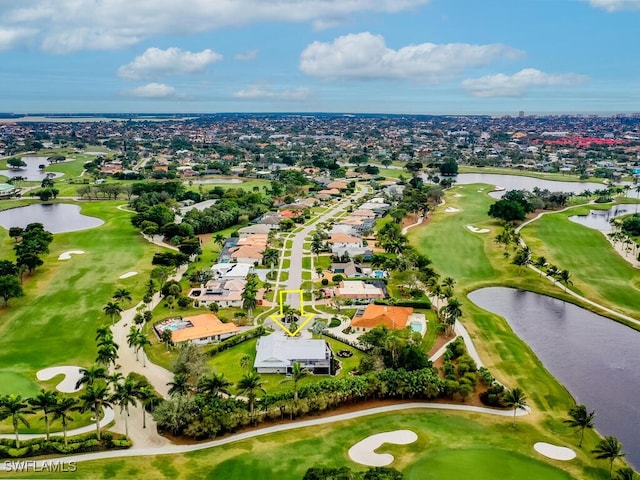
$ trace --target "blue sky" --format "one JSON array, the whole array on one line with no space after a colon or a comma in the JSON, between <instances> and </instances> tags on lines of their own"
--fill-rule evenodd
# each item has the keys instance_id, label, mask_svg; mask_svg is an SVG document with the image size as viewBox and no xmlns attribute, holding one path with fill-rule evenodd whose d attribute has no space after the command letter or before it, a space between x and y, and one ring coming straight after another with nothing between
<instances>
[{"instance_id":1,"label":"blue sky","mask_svg":"<svg viewBox=\"0 0 640 480\"><path fill-rule=\"evenodd\" d=\"M179 0L0 0L0 87L4 95L0 112L215 112L304 111L452 114L578 113L640 112L640 62L638 58L640 0Z\"/></svg>"}]
</instances>

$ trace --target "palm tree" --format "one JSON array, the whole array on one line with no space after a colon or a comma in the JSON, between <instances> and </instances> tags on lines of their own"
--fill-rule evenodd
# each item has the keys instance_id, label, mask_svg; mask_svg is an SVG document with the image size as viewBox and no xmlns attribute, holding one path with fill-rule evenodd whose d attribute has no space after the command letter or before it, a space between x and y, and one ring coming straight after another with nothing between
<instances>
[{"instance_id":1,"label":"palm tree","mask_svg":"<svg viewBox=\"0 0 640 480\"><path fill-rule=\"evenodd\" d=\"M101 364L107 366L110 364L115 364L118 357L117 351L118 347L116 343L107 343L98 348L98 353L96 359L96 364Z\"/></svg>"},{"instance_id":2,"label":"palm tree","mask_svg":"<svg viewBox=\"0 0 640 480\"><path fill-rule=\"evenodd\" d=\"M256 372L251 371L244 374L237 385L238 390L243 394L247 395L249 403L249 410L250 416L253 416L254 405L256 397L256 391L261 391L266 394L260 375Z\"/></svg>"},{"instance_id":3,"label":"palm tree","mask_svg":"<svg viewBox=\"0 0 640 480\"><path fill-rule=\"evenodd\" d=\"M240 360L240 365L242 369L249 370L252 365L252 359L250 355L243 355L243 356Z\"/></svg>"},{"instance_id":4,"label":"palm tree","mask_svg":"<svg viewBox=\"0 0 640 480\"><path fill-rule=\"evenodd\" d=\"M226 378L223 373L219 374L214 373L210 376L202 376L198 382L197 389L198 393L206 394L204 396L217 397L221 394L230 395L229 387L233 384Z\"/></svg>"},{"instance_id":5,"label":"palm tree","mask_svg":"<svg viewBox=\"0 0 640 480\"><path fill-rule=\"evenodd\" d=\"M161 340L165 343L167 352L169 350L169 346L172 340L172 332L170 329L166 328L166 329L162 330L160 337Z\"/></svg>"},{"instance_id":6,"label":"palm tree","mask_svg":"<svg viewBox=\"0 0 640 480\"><path fill-rule=\"evenodd\" d=\"M146 428L146 408L148 407L153 408L160 400L152 386L148 384L140 386L138 393L138 397L142 402L143 424L143 428Z\"/></svg>"},{"instance_id":7,"label":"palm tree","mask_svg":"<svg viewBox=\"0 0 640 480\"><path fill-rule=\"evenodd\" d=\"M130 348L134 349L136 357L136 361L139 361L138 350L139 350L138 341L138 337L141 332L141 330L134 325L132 325L127 336L127 343Z\"/></svg>"},{"instance_id":8,"label":"palm tree","mask_svg":"<svg viewBox=\"0 0 640 480\"><path fill-rule=\"evenodd\" d=\"M559 281L565 285L565 292L568 288L568 285L573 283L570 279L571 274L567 269L560 271L558 274Z\"/></svg>"},{"instance_id":9,"label":"palm tree","mask_svg":"<svg viewBox=\"0 0 640 480\"><path fill-rule=\"evenodd\" d=\"M453 288L453 287L455 284L455 280L451 277L446 277L442 282L444 286Z\"/></svg>"},{"instance_id":10,"label":"palm tree","mask_svg":"<svg viewBox=\"0 0 640 480\"><path fill-rule=\"evenodd\" d=\"M609 460L610 465L609 474L612 479L612 469L614 461L619 458L623 458L627 454L622 452L622 445L615 436L605 436L591 452L595 454L595 458Z\"/></svg>"},{"instance_id":11,"label":"palm tree","mask_svg":"<svg viewBox=\"0 0 640 480\"><path fill-rule=\"evenodd\" d=\"M287 382L292 381L294 388L294 404L298 404L298 382L309 374L309 371L305 368L301 366L300 362L296 361L292 365L291 377L284 380L281 382ZM293 410L291 410L291 420L293 417Z\"/></svg>"},{"instance_id":12,"label":"palm tree","mask_svg":"<svg viewBox=\"0 0 640 480\"><path fill-rule=\"evenodd\" d=\"M100 441L100 409L106 407L111 407L111 402L108 387L102 384L95 384L91 385L88 385L85 391L80 398L82 403L81 410L83 412L92 408L93 410L96 426L97 439Z\"/></svg>"},{"instance_id":13,"label":"palm tree","mask_svg":"<svg viewBox=\"0 0 640 480\"><path fill-rule=\"evenodd\" d=\"M186 395L191 391L191 386L189 383L188 375L183 373L174 375L174 381L167 383L170 387L168 392L169 396L180 395Z\"/></svg>"},{"instance_id":14,"label":"palm tree","mask_svg":"<svg viewBox=\"0 0 640 480\"><path fill-rule=\"evenodd\" d=\"M52 414L53 412L53 419L60 419L62 424L64 441L65 447L67 444L67 422L74 419L68 414L71 412L78 411L80 407L77 400L72 397L61 397L53 407Z\"/></svg>"},{"instance_id":15,"label":"palm tree","mask_svg":"<svg viewBox=\"0 0 640 480\"><path fill-rule=\"evenodd\" d=\"M505 406L509 408L513 408L514 412L513 421L513 425L515 426L516 413L518 409L522 409L527 406L527 402L526 395L520 388L516 387L512 389L507 391L503 397L503 402Z\"/></svg>"},{"instance_id":16,"label":"palm tree","mask_svg":"<svg viewBox=\"0 0 640 480\"><path fill-rule=\"evenodd\" d=\"M263 255L263 263L273 269L274 265L278 263L279 259L279 250L278 250L274 248L270 248L266 250L265 251Z\"/></svg>"},{"instance_id":17,"label":"palm tree","mask_svg":"<svg viewBox=\"0 0 640 480\"><path fill-rule=\"evenodd\" d=\"M628 467L624 467L618 470L617 469L615 480L638 480L638 476L632 468Z\"/></svg>"},{"instance_id":18,"label":"palm tree","mask_svg":"<svg viewBox=\"0 0 640 480\"><path fill-rule=\"evenodd\" d=\"M112 323L113 326L114 320L117 316L119 318L122 311L122 309L118 303L116 302L111 302L111 301L107 303L107 304L103 309L103 310L107 316L108 315L111 319Z\"/></svg>"},{"instance_id":19,"label":"palm tree","mask_svg":"<svg viewBox=\"0 0 640 480\"><path fill-rule=\"evenodd\" d=\"M96 364L95 364L86 369L84 368L80 368L81 377L76 383L75 388L80 389L82 385L93 386L97 379L106 379L107 375L107 372L105 368Z\"/></svg>"},{"instance_id":20,"label":"palm tree","mask_svg":"<svg viewBox=\"0 0 640 480\"><path fill-rule=\"evenodd\" d=\"M125 435L128 439L128 429L129 405L137 406L137 399L141 396L141 391L140 386L131 376L127 376L123 383L117 383L115 386L115 392L112 397L112 399L120 408L120 412L125 412Z\"/></svg>"},{"instance_id":21,"label":"palm tree","mask_svg":"<svg viewBox=\"0 0 640 480\"><path fill-rule=\"evenodd\" d=\"M121 288L116 290L112 298L114 298L118 303L123 302L121 303L127 302L131 302L132 298L130 292L123 288Z\"/></svg>"},{"instance_id":22,"label":"palm tree","mask_svg":"<svg viewBox=\"0 0 640 480\"><path fill-rule=\"evenodd\" d=\"M41 389L39 393L34 398L30 398L28 402L31 406L39 410L43 411L44 415L43 418L45 422L46 434L46 439L48 442L50 435L50 421L49 414L52 413L54 408L57 404L58 400L56 391Z\"/></svg>"},{"instance_id":23,"label":"palm tree","mask_svg":"<svg viewBox=\"0 0 640 480\"><path fill-rule=\"evenodd\" d=\"M214 237L214 243L218 244L221 248L224 245L226 238L223 234L219 233L217 233Z\"/></svg>"},{"instance_id":24,"label":"palm tree","mask_svg":"<svg viewBox=\"0 0 640 480\"><path fill-rule=\"evenodd\" d=\"M151 345L148 335L141 330L140 330L138 335L137 338L137 347L142 350L143 363L143 367L146 367L146 354L145 347Z\"/></svg>"},{"instance_id":25,"label":"palm tree","mask_svg":"<svg viewBox=\"0 0 640 480\"><path fill-rule=\"evenodd\" d=\"M594 426L595 411L587 412L586 405L580 404L575 407L570 409L568 413L571 418L563 420L564 423L571 427L578 429L580 432L580 438L579 447L582 447L584 433L586 428L592 429Z\"/></svg>"},{"instance_id":26,"label":"palm tree","mask_svg":"<svg viewBox=\"0 0 640 480\"><path fill-rule=\"evenodd\" d=\"M106 340L112 340L113 338L113 334L109 326L103 326L96 329L96 333L95 340L98 342L103 342Z\"/></svg>"},{"instance_id":27,"label":"palm tree","mask_svg":"<svg viewBox=\"0 0 640 480\"><path fill-rule=\"evenodd\" d=\"M256 293L246 287L250 286L248 282L241 295L243 301L242 308L247 311L249 315L249 319L251 320L253 311L258 305L258 301L256 297Z\"/></svg>"},{"instance_id":28,"label":"palm tree","mask_svg":"<svg viewBox=\"0 0 640 480\"><path fill-rule=\"evenodd\" d=\"M23 423L27 428L31 428L29 423L24 415L32 413L34 412L29 408L29 404L27 400L23 399L21 395L9 394L0 398L0 421L10 417L11 417L15 435L16 443L16 448L20 448L20 443L18 431L19 423Z\"/></svg>"},{"instance_id":29,"label":"palm tree","mask_svg":"<svg viewBox=\"0 0 640 480\"><path fill-rule=\"evenodd\" d=\"M461 303L455 298L451 298L445 307L446 319L448 329L453 330L456 320L462 316Z\"/></svg>"}]
</instances>

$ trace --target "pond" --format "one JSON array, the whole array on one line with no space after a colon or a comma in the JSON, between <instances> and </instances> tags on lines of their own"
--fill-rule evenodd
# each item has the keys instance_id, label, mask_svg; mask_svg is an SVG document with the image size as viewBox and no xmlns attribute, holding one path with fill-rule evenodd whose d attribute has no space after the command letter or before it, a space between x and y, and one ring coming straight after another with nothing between
<instances>
[{"instance_id":1,"label":"pond","mask_svg":"<svg viewBox=\"0 0 640 480\"><path fill-rule=\"evenodd\" d=\"M612 231L612 227L610 221L617 217L628 214L635 213L639 211L638 205L633 205L628 204L624 205L615 205L611 208L606 210L591 210L588 215L574 215L567 218L572 221L593 229L594 229L604 232L608 232Z\"/></svg>"},{"instance_id":2,"label":"pond","mask_svg":"<svg viewBox=\"0 0 640 480\"><path fill-rule=\"evenodd\" d=\"M623 444L628 460L636 466L640 466L640 409L638 405L640 394L640 369L637 364L640 350L640 332L572 304L539 294L509 288L494 287L477 290L471 293L469 299L484 309L504 317L516 334L529 345L552 375L567 388L577 401L596 411L596 428L600 434L616 436Z\"/></svg>"},{"instance_id":3,"label":"pond","mask_svg":"<svg viewBox=\"0 0 640 480\"><path fill-rule=\"evenodd\" d=\"M457 175L455 183L463 185L478 183L483 183L501 187L505 189L504 191L491 192L490 195L495 198L500 198L506 191L515 189L533 191L534 188L545 189L554 192L561 192L581 193L587 190L595 191L603 189L607 186L599 183L589 182L571 182L548 180L525 176L476 173L466 173Z\"/></svg>"},{"instance_id":4,"label":"pond","mask_svg":"<svg viewBox=\"0 0 640 480\"><path fill-rule=\"evenodd\" d=\"M54 233L61 233L82 230L97 227L105 223L101 219L84 215L80 213L80 206L71 204L37 204L1 211L0 212L0 225L6 229L13 227L25 227L31 223L42 223L47 231Z\"/></svg>"},{"instance_id":5,"label":"pond","mask_svg":"<svg viewBox=\"0 0 640 480\"><path fill-rule=\"evenodd\" d=\"M32 157L22 157L22 160L28 165L18 170L9 169L11 170L0 170L0 175L12 178L19 176L24 178L29 181L41 181L45 178L47 174L55 178L62 176L62 173L44 171L39 168L40 165L44 165L49 166L48 157L38 157L34 156Z\"/></svg>"}]
</instances>

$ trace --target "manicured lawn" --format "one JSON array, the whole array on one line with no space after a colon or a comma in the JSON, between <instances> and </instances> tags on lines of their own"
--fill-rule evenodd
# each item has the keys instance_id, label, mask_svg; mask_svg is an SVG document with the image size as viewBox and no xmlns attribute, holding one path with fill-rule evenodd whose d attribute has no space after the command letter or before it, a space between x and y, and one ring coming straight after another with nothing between
<instances>
[{"instance_id":1,"label":"manicured lawn","mask_svg":"<svg viewBox=\"0 0 640 480\"><path fill-rule=\"evenodd\" d=\"M570 221L568 216L587 213L594 206L574 208L569 211L546 215L522 229L523 239L527 242L537 256L543 255L551 263L572 273L573 290L594 301L612 306L615 310L640 319L640 276L637 270L615 252L604 235L600 232Z\"/></svg>"},{"instance_id":2,"label":"manicured lawn","mask_svg":"<svg viewBox=\"0 0 640 480\"><path fill-rule=\"evenodd\" d=\"M514 429L509 418L497 418L486 415L442 412L427 410L414 410L389 414L382 414L354 420L273 434L187 454L102 460L79 464L79 473L88 478L121 478L144 472L144 479L178 478L241 479L249 478L299 480L310 466L340 467L346 466L358 471L366 468L348 459L347 451L352 445L372 434L399 429L408 429L417 433L418 441L408 445L383 445L377 452L394 454L395 460L390 466L404 472L407 479L442 478L481 480L498 478L536 480L593 479L597 480L609 478L603 461L597 469L592 468L586 453L580 452L576 461L562 463L554 462L534 453L533 444L538 441L556 441L555 436L549 436L527 422L520 422ZM478 471L467 471L465 466L477 464ZM61 478L67 474L48 474L48 478ZM569 433L565 430L559 434L564 438Z\"/></svg>"},{"instance_id":3,"label":"manicured lawn","mask_svg":"<svg viewBox=\"0 0 640 480\"><path fill-rule=\"evenodd\" d=\"M44 257L45 264L31 277L25 277L25 297L11 300L10 307L0 312L0 393L34 394L39 387L35 380L37 370L54 365L73 365L86 366L93 362L96 352L94 340L96 327L110 322L101 310L117 288L124 288L130 291L135 303L140 300L151 268L151 256L161 248L150 245L130 224L131 214L115 209L120 202L82 202L82 213L102 218L106 222L102 227L76 232L56 234L50 248L51 253ZM14 254L5 229L1 229L0 241L6 258ZM69 250L84 250L87 254L74 256L68 261L58 261L59 254ZM138 271L138 275L124 279L117 278L128 271Z\"/></svg>"},{"instance_id":4,"label":"manicured lawn","mask_svg":"<svg viewBox=\"0 0 640 480\"><path fill-rule=\"evenodd\" d=\"M310 269L311 267L311 258L309 257L306 257L302 258L302 268L305 269Z\"/></svg>"}]
</instances>

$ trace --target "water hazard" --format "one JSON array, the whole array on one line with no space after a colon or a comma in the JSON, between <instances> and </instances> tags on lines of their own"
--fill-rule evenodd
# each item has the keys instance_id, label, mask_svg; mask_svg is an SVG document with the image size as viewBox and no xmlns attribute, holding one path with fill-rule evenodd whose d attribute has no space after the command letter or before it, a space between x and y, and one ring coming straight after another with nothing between
<instances>
[{"instance_id":1,"label":"water hazard","mask_svg":"<svg viewBox=\"0 0 640 480\"><path fill-rule=\"evenodd\" d=\"M628 327L569 303L538 294L508 288L492 287L474 291L469 296L471 301L483 308L504 317L517 335L528 344L555 378L569 390L578 403L582 403L597 413L596 428L602 435L615 435L623 444L628 460L636 466L640 466L640 369L638 363L640 348L640 333Z\"/></svg>"},{"instance_id":2,"label":"water hazard","mask_svg":"<svg viewBox=\"0 0 640 480\"><path fill-rule=\"evenodd\" d=\"M54 233L61 233L82 230L97 227L104 223L101 219L84 215L80 213L80 206L71 204L36 204L2 211L0 211L0 225L6 229L13 227L25 227L31 223L42 223L47 231Z\"/></svg>"}]
</instances>

